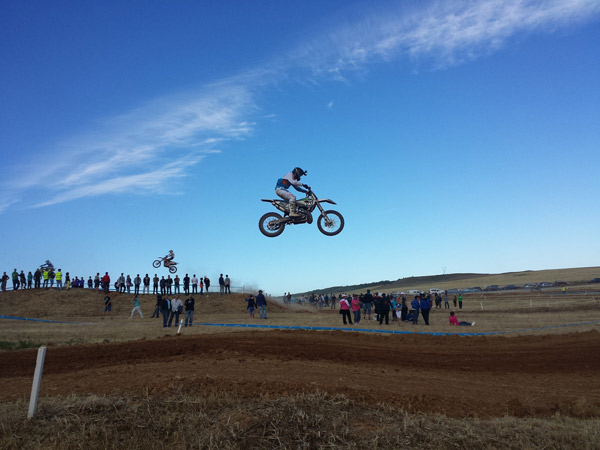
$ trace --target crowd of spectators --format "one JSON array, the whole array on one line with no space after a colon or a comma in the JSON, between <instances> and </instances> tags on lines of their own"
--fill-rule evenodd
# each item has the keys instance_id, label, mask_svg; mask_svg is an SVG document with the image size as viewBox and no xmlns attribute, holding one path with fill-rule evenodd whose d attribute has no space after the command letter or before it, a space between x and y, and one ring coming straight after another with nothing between
<instances>
[{"instance_id":1,"label":"crowd of spectators","mask_svg":"<svg viewBox=\"0 0 600 450\"><path fill-rule=\"evenodd\" d=\"M12 277L12 290L27 289L54 288L59 289L84 288L93 289L107 293L112 290L122 293L126 293L143 294L150 294L152 285L152 294L179 294L183 291L184 295L209 293L210 281L209 276L197 277L195 273L191 278L188 273L182 279L177 274L173 278L169 275L159 277L156 273L151 279L148 273L142 278L139 273L133 278L129 275L120 274L112 285L108 272L101 276L99 271L94 277L90 276L87 278L76 276L72 278L69 272L63 273L62 269L51 267L39 268L33 272L29 271L27 275L23 270L14 269L10 277L5 271L0 280L0 289L5 292ZM228 275L221 274L219 278L220 294L231 294L231 281Z\"/></svg>"}]
</instances>

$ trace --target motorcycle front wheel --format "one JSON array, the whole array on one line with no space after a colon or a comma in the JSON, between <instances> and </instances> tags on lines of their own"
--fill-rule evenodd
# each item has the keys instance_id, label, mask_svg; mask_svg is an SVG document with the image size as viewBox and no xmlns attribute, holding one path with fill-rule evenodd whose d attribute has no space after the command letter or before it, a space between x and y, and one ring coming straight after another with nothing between
<instances>
[{"instance_id":1,"label":"motorcycle front wheel","mask_svg":"<svg viewBox=\"0 0 600 450\"><path fill-rule=\"evenodd\" d=\"M174 265L170 265L169 268L169 272L173 274L177 272L177 267Z\"/></svg>"},{"instance_id":2,"label":"motorcycle front wheel","mask_svg":"<svg viewBox=\"0 0 600 450\"><path fill-rule=\"evenodd\" d=\"M285 226L286 225L278 222L282 219L282 215L272 212L264 214L259 221L259 229L264 236L271 237L275 237L280 235L284 230Z\"/></svg>"},{"instance_id":3,"label":"motorcycle front wheel","mask_svg":"<svg viewBox=\"0 0 600 450\"><path fill-rule=\"evenodd\" d=\"M158 259L153 262L153 267L155 268L159 268L161 265L161 261L162 260Z\"/></svg>"},{"instance_id":4,"label":"motorcycle front wheel","mask_svg":"<svg viewBox=\"0 0 600 450\"><path fill-rule=\"evenodd\" d=\"M320 231L324 234L328 236L333 236L339 234L343 230L344 226L344 219L342 215L338 212L334 210L329 210L322 213L319 217L317 221L317 225Z\"/></svg>"}]
</instances>

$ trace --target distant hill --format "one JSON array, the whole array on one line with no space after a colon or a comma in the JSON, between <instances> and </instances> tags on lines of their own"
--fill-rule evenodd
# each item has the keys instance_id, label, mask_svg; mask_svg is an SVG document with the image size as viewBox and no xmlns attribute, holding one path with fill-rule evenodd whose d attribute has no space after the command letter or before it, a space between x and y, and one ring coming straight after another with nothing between
<instances>
[{"instance_id":1,"label":"distant hill","mask_svg":"<svg viewBox=\"0 0 600 450\"><path fill-rule=\"evenodd\" d=\"M502 286L512 284L521 286L526 283L565 281L574 284L583 284L592 279L600 277L600 267L588 267L584 268L555 269L534 271L510 272L497 274L473 273L456 273L452 274L423 276L401 278L394 281L387 280L353 285L341 285L322 288L304 292L295 293L294 295L339 293L343 292L350 293L356 293L365 292L368 288L372 291L383 292L405 291L411 289L417 289L426 290L430 288L449 289L478 286L484 288L485 286L496 285Z\"/></svg>"}]
</instances>

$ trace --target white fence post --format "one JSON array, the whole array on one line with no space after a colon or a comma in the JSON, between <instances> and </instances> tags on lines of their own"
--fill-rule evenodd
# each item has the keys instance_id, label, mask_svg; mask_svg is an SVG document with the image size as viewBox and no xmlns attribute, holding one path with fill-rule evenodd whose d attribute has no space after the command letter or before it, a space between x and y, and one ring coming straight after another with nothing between
<instances>
[{"instance_id":1,"label":"white fence post","mask_svg":"<svg viewBox=\"0 0 600 450\"><path fill-rule=\"evenodd\" d=\"M46 346L41 346L38 350L37 360L34 375L31 393L30 400L28 415L28 419L31 419L34 415L36 411L38 398L42 375L45 358L46 350Z\"/></svg>"}]
</instances>

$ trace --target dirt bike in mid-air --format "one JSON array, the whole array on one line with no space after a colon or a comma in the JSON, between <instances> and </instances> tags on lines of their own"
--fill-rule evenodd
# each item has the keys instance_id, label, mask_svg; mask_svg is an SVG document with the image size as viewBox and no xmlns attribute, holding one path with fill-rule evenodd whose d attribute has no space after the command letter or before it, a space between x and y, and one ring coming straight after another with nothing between
<instances>
[{"instance_id":1,"label":"dirt bike in mid-air","mask_svg":"<svg viewBox=\"0 0 600 450\"><path fill-rule=\"evenodd\" d=\"M158 259L153 262L153 267L156 268L160 268L163 263L165 267L168 267L169 272L173 274L177 272L177 267L175 266L179 263L173 261L169 261L164 258L166 257L159 257L159 259Z\"/></svg>"},{"instance_id":2,"label":"dirt bike in mid-air","mask_svg":"<svg viewBox=\"0 0 600 450\"><path fill-rule=\"evenodd\" d=\"M313 218L312 213L317 207L321 213L317 220L317 228L324 234L328 236L333 236L339 234L342 230L344 226L344 218L340 213L334 210L324 210L321 204L324 203L337 204L329 199L318 199L309 186L306 198L300 199L296 201L297 217L289 217L289 205L288 201L277 199L261 199L261 201L271 203L275 208L284 213L283 216L274 212L270 212L263 215L259 221L259 228L262 234L268 237L275 237L279 235L283 232L286 225L294 224L313 223Z\"/></svg>"}]
</instances>

